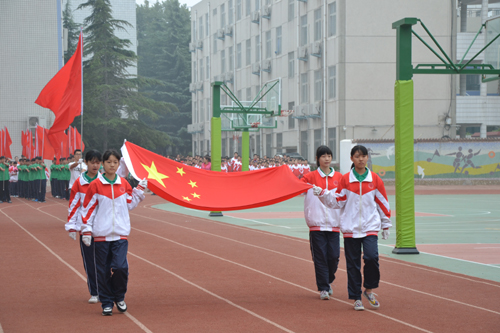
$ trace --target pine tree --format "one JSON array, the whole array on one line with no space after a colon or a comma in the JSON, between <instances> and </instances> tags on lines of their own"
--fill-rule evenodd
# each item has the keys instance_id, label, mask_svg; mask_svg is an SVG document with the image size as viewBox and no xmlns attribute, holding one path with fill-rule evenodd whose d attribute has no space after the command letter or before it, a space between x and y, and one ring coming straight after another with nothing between
<instances>
[{"instance_id":1,"label":"pine tree","mask_svg":"<svg viewBox=\"0 0 500 333\"><path fill-rule=\"evenodd\" d=\"M78 43L79 33L79 24L74 21L70 6L70 0L67 0L63 14L63 26L67 31L68 48L64 56L64 62L66 63L71 57L74 53L76 49Z\"/></svg>"},{"instance_id":2,"label":"pine tree","mask_svg":"<svg viewBox=\"0 0 500 333\"><path fill-rule=\"evenodd\" d=\"M152 128L147 125L145 121L152 123L158 121L158 117L177 112L177 108L170 103L154 101L138 91L141 85L147 85L148 81L139 79L128 74L127 69L135 65L137 57L135 53L127 48L131 44L130 40L117 38L113 32L118 29L124 30L132 25L126 21L113 19L109 0L90 0L80 5L77 9L90 7L92 13L85 20L84 58L89 59L84 62L84 139L88 147L99 148L103 150L110 148L120 148L124 138L147 149L162 152L172 142L167 134Z\"/></svg>"},{"instance_id":3,"label":"pine tree","mask_svg":"<svg viewBox=\"0 0 500 333\"><path fill-rule=\"evenodd\" d=\"M174 153L186 154L191 151L191 136L187 131L187 124L191 124L191 94L188 89L191 78L191 64L188 46L190 41L190 13L185 4L181 6L178 0L166 0L150 5L147 0L143 6L138 6L137 13L138 41L139 45L138 50L138 73L142 76L159 80L162 84L154 84L142 90L155 100L172 103L178 107L179 113L171 114L165 117L160 117L159 121L151 124L154 128L168 133L174 143Z\"/></svg>"}]
</instances>

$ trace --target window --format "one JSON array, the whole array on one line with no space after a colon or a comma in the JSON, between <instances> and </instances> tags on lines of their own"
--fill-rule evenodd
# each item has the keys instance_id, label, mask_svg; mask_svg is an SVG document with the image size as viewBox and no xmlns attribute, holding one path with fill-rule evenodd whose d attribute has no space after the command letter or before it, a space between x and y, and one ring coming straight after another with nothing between
<instances>
[{"instance_id":1,"label":"window","mask_svg":"<svg viewBox=\"0 0 500 333\"><path fill-rule=\"evenodd\" d=\"M197 63L195 60L193 63L193 82L196 82L197 80Z\"/></svg>"},{"instance_id":2,"label":"window","mask_svg":"<svg viewBox=\"0 0 500 333\"><path fill-rule=\"evenodd\" d=\"M207 147L206 151L207 149L207 154L210 155L211 153L211 149L210 140L207 140Z\"/></svg>"},{"instance_id":3,"label":"window","mask_svg":"<svg viewBox=\"0 0 500 333\"><path fill-rule=\"evenodd\" d=\"M322 145L321 144L322 131L321 129L317 129L315 130L314 131L314 149Z\"/></svg>"},{"instance_id":4,"label":"window","mask_svg":"<svg viewBox=\"0 0 500 333\"><path fill-rule=\"evenodd\" d=\"M336 66L331 66L329 67L328 68L328 98L332 99L335 98L336 98Z\"/></svg>"},{"instance_id":5,"label":"window","mask_svg":"<svg viewBox=\"0 0 500 333\"><path fill-rule=\"evenodd\" d=\"M209 25L208 27L209 21L209 15L207 12L205 15L205 31L206 29L205 33L208 38L209 32Z\"/></svg>"},{"instance_id":6,"label":"window","mask_svg":"<svg viewBox=\"0 0 500 333\"><path fill-rule=\"evenodd\" d=\"M197 141L193 141L194 147L193 155L197 155L198 154L197 151Z\"/></svg>"},{"instance_id":7,"label":"window","mask_svg":"<svg viewBox=\"0 0 500 333\"><path fill-rule=\"evenodd\" d=\"M236 57L236 68L241 68L242 64L242 47L241 43L238 43L236 47L237 52Z\"/></svg>"},{"instance_id":8,"label":"window","mask_svg":"<svg viewBox=\"0 0 500 333\"><path fill-rule=\"evenodd\" d=\"M251 91L251 87L247 87L249 88L246 88L246 99L247 101L251 101L253 100Z\"/></svg>"},{"instance_id":9,"label":"window","mask_svg":"<svg viewBox=\"0 0 500 333\"><path fill-rule=\"evenodd\" d=\"M252 97L256 98L254 97L259 97L261 96L260 93L261 88L260 85L256 85L255 88L255 95ZM252 99L253 101L253 98Z\"/></svg>"},{"instance_id":10,"label":"window","mask_svg":"<svg viewBox=\"0 0 500 333\"><path fill-rule=\"evenodd\" d=\"M246 1L245 6L246 4L245 16L249 16L251 13L251 0L244 0Z\"/></svg>"},{"instance_id":11,"label":"window","mask_svg":"<svg viewBox=\"0 0 500 333\"><path fill-rule=\"evenodd\" d=\"M303 46L307 44L307 33L308 35L307 26L307 14L300 17L300 46Z\"/></svg>"},{"instance_id":12,"label":"window","mask_svg":"<svg viewBox=\"0 0 500 333\"><path fill-rule=\"evenodd\" d=\"M234 58L233 47L231 46L228 51L229 60L229 64L228 71L232 71L234 67Z\"/></svg>"},{"instance_id":13,"label":"window","mask_svg":"<svg viewBox=\"0 0 500 333\"><path fill-rule=\"evenodd\" d=\"M207 106L206 110L207 120L210 119L210 99L207 99L207 103L206 101Z\"/></svg>"},{"instance_id":14,"label":"window","mask_svg":"<svg viewBox=\"0 0 500 333\"><path fill-rule=\"evenodd\" d=\"M198 112L197 107L197 102L193 102L193 113L195 116L196 119L197 110Z\"/></svg>"},{"instance_id":15,"label":"window","mask_svg":"<svg viewBox=\"0 0 500 333\"><path fill-rule=\"evenodd\" d=\"M231 138L229 138L229 147L230 155L234 155L233 154L235 150L234 149L234 136Z\"/></svg>"},{"instance_id":16,"label":"window","mask_svg":"<svg viewBox=\"0 0 500 333\"><path fill-rule=\"evenodd\" d=\"M206 78L209 79L210 79L210 61L208 55L206 58Z\"/></svg>"},{"instance_id":17,"label":"window","mask_svg":"<svg viewBox=\"0 0 500 333\"><path fill-rule=\"evenodd\" d=\"M472 95L477 95L480 90L480 86L481 82L480 75L466 75L466 90L467 94Z\"/></svg>"},{"instance_id":18,"label":"window","mask_svg":"<svg viewBox=\"0 0 500 333\"><path fill-rule=\"evenodd\" d=\"M246 65L250 65L251 63L251 39L247 39L246 42Z\"/></svg>"},{"instance_id":19,"label":"window","mask_svg":"<svg viewBox=\"0 0 500 333\"><path fill-rule=\"evenodd\" d=\"M199 62L199 80L202 81L204 80L204 72L203 59L200 59Z\"/></svg>"},{"instance_id":20,"label":"window","mask_svg":"<svg viewBox=\"0 0 500 333\"><path fill-rule=\"evenodd\" d=\"M204 105L203 101L200 101L199 106L200 111L199 113L201 117L203 116L204 112Z\"/></svg>"},{"instance_id":21,"label":"window","mask_svg":"<svg viewBox=\"0 0 500 333\"><path fill-rule=\"evenodd\" d=\"M196 21L193 21L192 24L192 40L195 41L196 39Z\"/></svg>"},{"instance_id":22,"label":"window","mask_svg":"<svg viewBox=\"0 0 500 333\"><path fill-rule=\"evenodd\" d=\"M217 8L214 8L213 11L213 16L216 16L217 14Z\"/></svg>"},{"instance_id":23,"label":"window","mask_svg":"<svg viewBox=\"0 0 500 333\"><path fill-rule=\"evenodd\" d=\"M332 153L332 161L336 161L336 128L328 128L328 147L331 149Z\"/></svg>"},{"instance_id":24,"label":"window","mask_svg":"<svg viewBox=\"0 0 500 333\"><path fill-rule=\"evenodd\" d=\"M257 135L256 138L256 153L259 157L261 156L260 143L260 135Z\"/></svg>"},{"instance_id":25,"label":"window","mask_svg":"<svg viewBox=\"0 0 500 333\"><path fill-rule=\"evenodd\" d=\"M199 29L198 34L199 32L198 38L201 39L202 39L204 35L203 32L203 16L200 16L199 21Z\"/></svg>"},{"instance_id":26,"label":"window","mask_svg":"<svg viewBox=\"0 0 500 333\"><path fill-rule=\"evenodd\" d=\"M213 36L213 53L216 54L217 52L217 36L216 32Z\"/></svg>"},{"instance_id":27,"label":"window","mask_svg":"<svg viewBox=\"0 0 500 333\"><path fill-rule=\"evenodd\" d=\"M225 4L222 4L220 7L220 28L224 28L226 26L225 17Z\"/></svg>"},{"instance_id":28,"label":"window","mask_svg":"<svg viewBox=\"0 0 500 333\"><path fill-rule=\"evenodd\" d=\"M294 52L289 52L288 55L288 76L289 78L293 78L294 76L294 71L295 67L294 63L295 61Z\"/></svg>"},{"instance_id":29,"label":"window","mask_svg":"<svg viewBox=\"0 0 500 333\"><path fill-rule=\"evenodd\" d=\"M226 61L225 60L225 50L222 50L221 53L221 72L223 75L226 71L225 64Z\"/></svg>"},{"instance_id":30,"label":"window","mask_svg":"<svg viewBox=\"0 0 500 333\"><path fill-rule=\"evenodd\" d=\"M316 70L318 71L314 71L314 100L317 101L321 101L322 99L323 84L322 79L322 70Z\"/></svg>"},{"instance_id":31,"label":"window","mask_svg":"<svg viewBox=\"0 0 500 333\"><path fill-rule=\"evenodd\" d=\"M221 156L227 156L227 153L226 140L227 139L223 138L221 140L221 146L222 150L221 152Z\"/></svg>"},{"instance_id":32,"label":"window","mask_svg":"<svg viewBox=\"0 0 500 333\"><path fill-rule=\"evenodd\" d=\"M272 134L266 134L265 139L266 137L266 156L268 157L272 157Z\"/></svg>"},{"instance_id":33,"label":"window","mask_svg":"<svg viewBox=\"0 0 500 333\"><path fill-rule=\"evenodd\" d=\"M256 44L255 50L255 54L256 62L258 62L260 61L261 45L260 39L260 35L256 35L258 36L255 36L255 46Z\"/></svg>"},{"instance_id":34,"label":"window","mask_svg":"<svg viewBox=\"0 0 500 333\"><path fill-rule=\"evenodd\" d=\"M294 119L291 115L287 117L288 119L288 129L294 129L295 127L295 117ZM293 102L289 102L288 105L288 110L294 110L295 106L295 103Z\"/></svg>"},{"instance_id":35,"label":"window","mask_svg":"<svg viewBox=\"0 0 500 333\"><path fill-rule=\"evenodd\" d=\"M255 0L255 11L258 11L260 8L260 0Z\"/></svg>"},{"instance_id":36,"label":"window","mask_svg":"<svg viewBox=\"0 0 500 333\"><path fill-rule=\"evenodd\" d=\"M272 58L271 57L271 51L272 53L271 47L272 49L271 42L271 31L267 31L266 34L266 59Z\"/></svg>"},{"instance_id":37,"label":"window","mask_svg":"<svg viewBox=\"0 0 500 333\"><path fill-rule=\"evenodd\" d=\"M233 24L233 17L234 11L233 4L233 0L229 0L228 3L228 24Z\"/></svg>"},{"instance_id":38,"label":"window","mask_svg":"<svg viewBox=\"0 0 500 333\"><path fill-rule=\"evenodd\" d=\"M308 138L307 131L301 131L300 133L301 149L300 153L302 154L300 155L306 159L308 159L308 141L307 143Z\"/></svg>"},{"instance_id":39,"label":"window","mask_svg":"<svg viewBox=\"0 0 500 333\"><path fill-rule=\"evenodd\" d=\"M278 55L281 54L282 36L282 27L280 26L276 28L276 49L275 53Z\"/></svg>"},{"instance_id":40,"label":"window","mask_svg":"<svg viewBox=\"0 0 500 333\"><path fill-rule=\"evenodd\" d=\"M283 137L282 133L277 133L276 136L276 146L277 148L276 153L278 154L282 153L282 149L281 149L283 145Z\"/></svg>"},{"instance_id":41,"label":"window","mask_svg":"<svg viewBox=\"0 0 500 333\"><path fill-rule=\"evenodd\" d=\"M304 104L309 102L308 93L308 74L306 73L304 73L300 75L300 87L301 101L300 99L301 104Z\"/></svg>"},{"instance_id":42,"label":"window","mask_svg":"<svg viewBox=\"0 0 500 333\"><path fill-rule=\"evenodd\" d=\"M336 34L336 2L335 2L328 4L328 37L335 36Z\"/></svg>"},{"instance_id":43,"label":"window","mask_svg":"<svg viewBox=\"0 0 500 333\"><path fill-rule=\"evenodd\" d=\"M289 22L293 20L295 15L294 10L294 8L295 0L288 0L288 20Z\"/></svg>"},{"instance_id":44,"label":"window","mask_svg":"<svg viewBox=\"0 0 500 333\"><path fill-rule=\"evenodd\" d=\"M322 30L321 7L314 11L314 40L316 41L321 40L322 36Z\"/></svg>"},{"instance_id":45,"label":"window","mask_svg":"<svg viewBox=\"0 0 500 333\"><path fill-rule=\"evenodd\" d=\"M236 0L236 20L241 20L242 16L242 0Z\"/></svg>"},{"instance_id":46,"label":"window","mask_svg":"<svg viewBox=\"0 0 500 333\"><path fill-rule=\"evenodd\" d=\"M236 95L237 99L241 101L242 99L242 90L240 90L242 89L238 90Z\"/></svg>"}]
</instances>

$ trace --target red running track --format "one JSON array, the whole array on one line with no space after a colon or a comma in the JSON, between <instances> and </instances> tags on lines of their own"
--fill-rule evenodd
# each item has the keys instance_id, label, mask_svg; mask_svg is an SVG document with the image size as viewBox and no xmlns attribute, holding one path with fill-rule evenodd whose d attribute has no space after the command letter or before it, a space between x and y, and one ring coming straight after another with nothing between
<instances>
[{"instance_id":1,"label":"red running track","mask_svg":"<svg viewBox=\"0 0 500 333\"><path fill-rule=\"evenodd\" d=\"M388 332L498 332L500 313L495 301L500 293L500 283L471 277L381 257L381 287L376 290L382 307L371 310L365 300L366 312L355 312L347 295L345 261L342 256L333 289L333 299L321 302L316 288L308 241L151 208L153 204L164 203L160 197L149 196L131 215L132 231L129 241L130 280L126 299L129 311L121 315L115 309L113 317L102 317L99 304L87 304L88 294L78 243L69 238L63 227L66 214L66 201L51 199L44 205L15 198L12 205L0 204L0 268L0 325L4 332L224 332L284 332L353 331Z\"/></svg>"}]
</instances>

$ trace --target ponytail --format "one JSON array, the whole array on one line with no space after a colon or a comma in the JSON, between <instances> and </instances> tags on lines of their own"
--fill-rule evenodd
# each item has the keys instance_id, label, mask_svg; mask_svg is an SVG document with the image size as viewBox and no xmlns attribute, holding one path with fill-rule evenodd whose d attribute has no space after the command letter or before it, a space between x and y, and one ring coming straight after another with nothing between
<instances>
[{"instance_id":1,"label":"ponytail","mask_svg":"<svg viewBox=\"0 0 500 333\"><path fill-rule=\"evenodd\" d=\"M350 169L352 170L355 166L354 162L353 164L352 162Z\"/></svg>"}]
</instances>

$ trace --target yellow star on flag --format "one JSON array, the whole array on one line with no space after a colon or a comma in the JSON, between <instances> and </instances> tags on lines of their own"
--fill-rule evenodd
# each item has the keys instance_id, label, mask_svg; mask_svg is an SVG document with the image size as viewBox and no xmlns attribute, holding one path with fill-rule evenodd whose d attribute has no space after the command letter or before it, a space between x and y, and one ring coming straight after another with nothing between
<instances>
[{"instance_id":1,"label":"yellow star on flag","mask_svg":"<svg viewBox=\"0 0 500 333\"><path fill-rule=\"evenodd\" d=\"M189 202L189 201L193 200L188 197L183 196L183 199Z\"/></svg>"},{"instance_id":2,"label":"yellow star on flag","mask_svg":"<svg viewBox=\"0 0 500 333\"><path fill-rule=\"evenodd\" d=\"M182 168L177 167L177 172L175 173L179 173L182 177L186 172L182 170L184 169Z\"/></svg>"},{"instance_id":3,"label":"yellow star on flag","mask_svg":"<svg viewBox=\"0 0 500 333\"><path fill-rule=\"evenodd\" d=\"M200 198L200 195L199 195L195 193L190 194L195 198Z\"/></svg>"},{"instance_id":4,"label":"yellow star on flag","mask_svg":"<svg viewBox=\"0 0 500 333\"><path fill-rule=\"evenodd\" d=\"M164 187L166 187L163 182L162 179L169 178L167 175L162 174L158 172L156 167L154 163L154 161L152 161L152 163L151 167L148 167L148 166L141 163L142 165L148 173L147 179L151 179L155 180L159 183Z\"/></svg>"},{"instance_id":5,"label":"yellow star on flag","mask_svg":"<svg viewBox=\"0 0 500 333\"><path fill-rule=\"evenodd\" d=\"M193 187L191 188L198 187L196 184L196 182L193 182L191 179L190 181L191 182L187 183Z\"/></svg>"}]
</instances>

